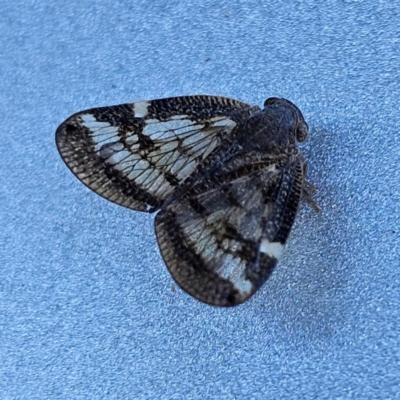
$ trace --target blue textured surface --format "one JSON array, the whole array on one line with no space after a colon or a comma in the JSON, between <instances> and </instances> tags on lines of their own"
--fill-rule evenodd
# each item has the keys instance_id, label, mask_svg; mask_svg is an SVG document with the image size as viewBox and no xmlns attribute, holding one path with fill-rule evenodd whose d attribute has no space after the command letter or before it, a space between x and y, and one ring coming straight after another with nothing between
<instances>
[{"instance_id":1,"label":"blue textured surface","mask_svg":"<svg viewBox=\"0 0 400 400\"><path fill-rule=\"evenodd\" d=\"M66 2L0 0L0 32L0 137L0 399L202 399L331 398L378 399L400 398L400 138L400 4L389 0L307 2L269 1L101 1L74 0ZM284 96L299 106L311 128L310 140L302 147L309 162L310 180L320 188L317 198L324 211L319 215L302 205L283 258L269 281L248 303L233 309L218 309L199 303L175 287L160 257L153 231L153 217L127 210L101 199L78 182L62 163L54 145L55 128L70 114L91 107L186 94L218 94L261 105L267 96Z\"/></svg>"}]
</instances>

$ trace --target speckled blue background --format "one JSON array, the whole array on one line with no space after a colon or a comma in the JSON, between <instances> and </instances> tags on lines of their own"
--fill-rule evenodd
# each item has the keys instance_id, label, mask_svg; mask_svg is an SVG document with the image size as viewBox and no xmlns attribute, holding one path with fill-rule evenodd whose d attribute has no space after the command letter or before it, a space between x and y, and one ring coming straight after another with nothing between
<instances>
[{"instance_id":1,"label":"speckled blue background","mask_svg":"<svg viewBox=\"0 0 400 400\"><path fill-rule=\"evenodd\" d=\"M0 0L0 399L13 399L391 399L400 398L400 138L400 5L390 0L344 1L166 1L129 0L55 2L34 0ZM312 129L303 151L309 161L310 181L319 187L317 199L323 210L319 215L302 205L282 260L269 281L250 301L234 309L219 309L199 303L176 287L163 263L153 232L153 216L133 212L108 202L86 189L70 172L59 157L54 142L54 130L69 114L91 107L186 94L218 94L260 105L269 96L284 96L299 106Z\"/></svg>"}]
</instances>

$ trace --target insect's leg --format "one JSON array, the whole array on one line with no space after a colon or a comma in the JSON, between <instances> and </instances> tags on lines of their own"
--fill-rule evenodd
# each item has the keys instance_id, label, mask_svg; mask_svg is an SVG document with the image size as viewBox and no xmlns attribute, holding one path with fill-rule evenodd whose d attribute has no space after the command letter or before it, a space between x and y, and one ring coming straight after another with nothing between
<instances>
[{"instance_id":1,"label":"insect's leg","mask_svg":"<svg viewBox=\"0 0 400 400\"><path fill-rule=\"evenodd\" d=\"M301 200L307 203L314 211L319 212L321 211L321 206L320 208L314 199L314 197L317 191L317 187L309 182L304 180Z\"/></svg>"},{"instance_id":2,"label":"insect's leg","mask_svg":"<svg viewBox=\"0 0 400 400\"><path fill-rule=\"evenodd\" d=\"M311 183L306 180L304 180L302 192L301 201L303 201L307 203L314 211L319 212L321 211L321 206L320 208L314 199L314 195L315 196L317 191L317 187ZM302 157L302 161L304 178L306 178L307 174L308 166L307 160L306 160Z\"/></svg>"}]
</instances>

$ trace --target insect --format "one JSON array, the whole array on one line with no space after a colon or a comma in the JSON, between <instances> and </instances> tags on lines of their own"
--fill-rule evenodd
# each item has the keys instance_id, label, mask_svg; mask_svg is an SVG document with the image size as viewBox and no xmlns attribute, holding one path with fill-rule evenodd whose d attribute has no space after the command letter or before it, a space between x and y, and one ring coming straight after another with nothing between
<instances>
[{"instance_id":1,"label":"insect","mask_svg":"<svg viewBox=\"0 0 400 400\"><path fill-rule=\"evenodd\" d=\"M271 274L283 250L296 215L300 200L304 199L317 209L313 196L315 187L306 181L306 162L300 153L296 143L306 140L308 127L299 109L289 100L271 97L265 101L263 109L232 99L214 96L199 95L169 98L91 109L74 114L59 126L56 133L56 143L61 156L70 169L87 187L108 200L131 209L150 213L158 211L155 220L155 231L161 254L172 276L181 288L200 301L217 306L233 306L243 303L259 289Z\"/></svg>"}]
</instances>

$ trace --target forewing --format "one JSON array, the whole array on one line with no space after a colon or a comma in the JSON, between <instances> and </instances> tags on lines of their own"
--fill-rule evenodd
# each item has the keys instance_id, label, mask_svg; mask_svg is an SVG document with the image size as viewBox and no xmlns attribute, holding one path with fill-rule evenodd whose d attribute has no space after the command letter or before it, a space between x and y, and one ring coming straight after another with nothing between
<instances>
[{"instance_id":1,"label":"forewing","mask_svg":"<svg viewBox=\"0 0 400 400\"><path fill-rule=\"evenodd\" d=\"M282 166L273 163L263 169L233 180L210 191L197 195L188 194L176 201L163 207L156 217L155 225L158 242L165 262L177 283L187 292L202 302L219 306L233 306L244 302L260 288L270 275L284 247L296 214L301 194L303 182L303 168L300 158L294 158Z\"/></svg>"},{"instance_id":2,"label":"forewing","mask_svg":"<svg viewBox=\"0 0 400 400\"><path fill-rule=\"evenodd\" d=\"M181 182L191 175L198 165L226 139L237 125L249 115L250 105L231 99L213 96L186 96L138 102L115 106L90 109L73 115L60 125L56 133L56 143L63 160L76 176L89 188L109 200L132 209L142 211L155 211Z\"/></svg>"}]
</instances>

